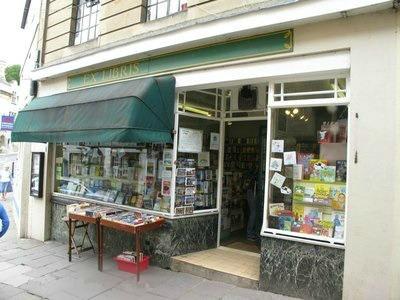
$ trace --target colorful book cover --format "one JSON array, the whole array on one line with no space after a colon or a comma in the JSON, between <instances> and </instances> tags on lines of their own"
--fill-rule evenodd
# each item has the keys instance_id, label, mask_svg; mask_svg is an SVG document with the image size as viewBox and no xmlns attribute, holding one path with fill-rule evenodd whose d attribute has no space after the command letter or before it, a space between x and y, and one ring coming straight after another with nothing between
<instances>
[{"instance_id":1,"label":"colorful book cover","mask_svg":"<svg viewBox=\"0 0 400 300\"><path fill-rule=\"evenodd\" d=\"M315 188L312 186L306 186L304 192L303 202L313 202L315 197Z\"/></svg>"},{"instance_id":2,"label":"colorful book cover","mask_svg":"<svg viewBox=\"0 0 400 300\"><path fill-rule=\"evenodd\" d=\"M300 183L296 182L294 185L293 200L298 201L303 201L304 197L305 190L305 186Z\"/></svg>"},{"instance_id":3,"label":"colorful book cover","mask_svg":"<svg viewBox=\"0 0 400 300\"><path fill-rule=\"evenodd\" d=\"M300 152L298 153L297 154L297 164L303 166L303 171L304 179L309 179L310 172L309 170L310 160L313 159L314 159L315 155L314 153L310 153Z\"/></svg>"},{"instance_id":4,"label":"colorful book cover","mask_svg":"<svg viewBox=\"0 0 400 300\"><path fill-rule=\"evenodd\" d=\"M346 182L347 176L347 161L345 160L337 160L336 163L336 181L341 182Z\"/></svg>"},{"instance_id":5,"label":"colorful book cover","mask_svg":"<svg viewBox=\"0 0 400 300\"><path fill-rule=\"evenodd\" d=\"M311 223L319 222L321 219L322 221L322 210L318 208L305 206L304 209L304 219L306 223L308 222L313 222Z\"/></svg>"},{"instance_id":6,"label":"colorful book cover","mask_svg":"<svg viewBox=\"0 0 400 300\"><path fill-rule=\"evenodd\" d=\"M330 196L332 200L332 209L337 210L345 210L346 196L346 189L345 185L335 185L331 187L331 189Z\"/></svg>"},{"instance_id":7,"label":"colorful book cover","mask_svg":"<svg viewBox=\"0 0 400 300\"><path fill-rule=\"evenodd\" d=\"M304 205L294 204L292 208L293 215L296 221L302 221L304 218Z\"/></svg>"},{"instance_id":8,"label":"colorful book cover","mask_svg":"<svg viewBox=\"0 0 400 300\"><path fill-rule=\"evenodd\" d=\"M325 199L329 198L330 194L330 186L327 184L315 184L315 198L324 199Z\"/></svg>"},{"instance_id":9,"label":"colorful book cover","mask_svg":"<svg viewBox=\"0 0 400 300\"><path fill-rule=\"evenodd\" d=\"M320 171L321 181L324 182L332 183L335 182L336 174L336 167L334 166L327 166Z\"/></svg>"},{"instance_id":10,"label":"colorful book cover","mask_svg":"<svg viewBox=\"0 0 400 300\"><path fill-rule=\"evenodd\" d=\"M270 216L279 216L279 213L284 210L284 203L270 203L269 206L269 212Z\"/></svg>"},{"instance_id":11,"label":"colorful book cover","mask_svg":"<svg viewBox=\"0 0 400 300\"><path fill-rule=\"evenodd\" d=\"M321 181L321 172L327 165L327 160L313 159L312 158L309 162L309 168L310 180L315 181Z\"/></svg>"},{"instance_id":12,"label":"colorful book cover","mask_svg":"<svg viewBox=\"0 0 400 300\"><path fill-rule=\"evenodd\" d=\"M334 211L333 210L332 215L333 229L334 227L333 234L333 238L339 239L343 239L344 237L345 217L344 213L342 212Z\"/></svg>"}]
</instances>

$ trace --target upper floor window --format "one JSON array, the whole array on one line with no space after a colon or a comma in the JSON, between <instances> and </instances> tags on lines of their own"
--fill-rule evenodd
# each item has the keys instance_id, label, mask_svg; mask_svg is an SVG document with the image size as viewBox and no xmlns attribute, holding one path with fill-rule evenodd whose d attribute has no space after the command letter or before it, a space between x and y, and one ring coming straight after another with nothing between
<instances>
[{"instance_id":1,"label":"upper floor window","mask_svg":"<svg viewBox=\"0 0 400 300\"><path fill-rule=\"evenodd\" d=\"M99 19L99 14L100 0L77 0L77 15L76 20L75 39L74 43L75 45L79 44L84 43L97 37L99 33L98 27Z\"/></svg>"},{"instance_id":2,"label":"upper floor window","mask_svg":"<svg viewBox=\"0 0 400 300\"><path fill-rule=\"evenodd\" d=\"M187 0L148 0L147 11L147 21L149 21L161 18L187 9Z\"/></svg>"}]
</instances>

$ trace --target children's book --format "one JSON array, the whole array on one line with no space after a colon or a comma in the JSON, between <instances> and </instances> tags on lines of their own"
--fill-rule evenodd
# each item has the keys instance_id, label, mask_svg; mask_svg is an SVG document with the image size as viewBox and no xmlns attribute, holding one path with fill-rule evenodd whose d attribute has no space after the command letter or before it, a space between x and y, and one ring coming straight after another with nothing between
<instances>
[{"instance_id":1,"label":"children's book","mask_svg":"<svg viewBox=\"0 0 400 300\"><path fill-rule=\"evenodd\" d=\"M334 227L333 234L333 238L339 239L343 239L344 237L345 217L344 213L342 212L334 211L333 210L332 215L333 229Z\"/></svg>"},{"instance_id":2,"label":"children's book","mask_svg":"<svg viewBox=\"0 0 400 300\"><path fill-rule=\"evenodd\" d=\"M332 209L337 210L343 210L345 209L346 197L346 186L344 185L333 185L331 188L330 195L331 200L332 198Z\"/></svg>"},{"instance_id":3,"label":"children's book","mask_svg":"<svg viewBox=\"0 0 400 300\"><path fill-rule=\"evenodd\" d=\"M297 221L302 221L304 218L304 205L297 204L293 204L292 210L294 218Z\"/></svg>"},{"instance_id":4,"label":"children's book","mask_svg":"<svg viewBox=\"0 0 400 300\"><path fill-rule=\"evenodd\" d=\"M311 181L317 181L317 182L321 181L321 172L327 165L327 160L313 159L312 158L309 162L309 172L310 176L309 177Z\"/></svg>"},{"instance_id":5,"label":"children's book","mask_svg":"<svg viewBox=\"0 0 400 300\"><path fill-rule=\"evenodd\" d=\"M270 216L279 216L279 212L284 210L284 203L270 203L269 206L269 212Z\"/></svg>"},{"instance_id":6,"label":"children's book","mask_svg":"<svg viewBox=\"0 0 400 300\"><path fill-rule=\"evenodd\" d=\"M298 201L303 201L304 197L305 190L305 186L300 183L296 182L294 185L293 200Z\"/></svg>"},{"instance_id":7,"label":"children's book","mask_svg":"<svg viewBox=\"0 0 400 300\"><path fill-rule=\"evenodd\" d=\"M306 186L304 191L303 202L312 202L314 201L315 193L315 188L312 186Z\"/></svg>"},{"instance_id":8,"label":"children's book","mask_svg":"<svg viewBox=\"0 0 400 300\"><path fill-rule=\"evenodd\" d=\"M303 175L304 179L309 179L310 172L309 169L310 164L310 160L315 158L315 154L314 153L298 152L297 155L297 164L303 166Z\"/></svg>"},{"instance_id":9,"label":"children's book","mask_svg":"<svg viewBox=\"0 0 400 300\"><path fill-rule=\"evenodd\" d=\"M330 194L330 186L327 184L315 184L314 189L315 187L315 198L324 199L325 199L329 198Z\"/></svg>"},{"instance_id":10,"label":"children's book","mask_svg":"<svg viewBox=\"0 0 400 300\"><path fill-rule=\"evenodd\" d=\"M337 160L336 163L336 181L341 182L346 182L347 174L347 161L345 160Z\"/></svg>"},{"instance_id":11,"label":"children's book","mask_svg":"<svg viewBox=\"0 0 400 300\"><path fill-rule=\"evenodd\" d=\"M335 182L336 174L336 167L334 166L325 166L320 172L320 178L322 182L326 182L331 183Z\"/></svg>"}]
</instances>

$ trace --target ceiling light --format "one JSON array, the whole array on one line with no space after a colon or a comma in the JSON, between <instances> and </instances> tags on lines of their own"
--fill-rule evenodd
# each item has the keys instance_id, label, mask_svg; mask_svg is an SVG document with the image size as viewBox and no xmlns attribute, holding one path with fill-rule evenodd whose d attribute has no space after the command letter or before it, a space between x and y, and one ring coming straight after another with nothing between
<instances>
[{"instance_id":1,"label":"ceiling light","mask_svg":"<svg viewBox=\"0 0 400 300\"><path fill-rule=\"evenodd\" d=\"M303 114L300 118L300 120L304 119L305 117Z\"/></svg>"},{"instance_id":2,"label":"ceiling light","mask_svg":"<svg viewBox=\"0 0 400 300\"><path fill-rule=\"evenodd\" d=\"M296 108L294 109L293 110L293 114L296 114L300 111Z\"/></svg>"},{"instance_id":3,"label":"ceiling light","mask_svg":"<svg viewBox=\"0 0 400 300\"><path fill-rule=\"evenodd\" d=\"M305 122L308 122L309 119L307 118L306 117Z\"/></svg>"},{"instance_id":4,"label":"ceiling light","mask_svg":"<svg viewBox=\"0 0 400 300\"><path fill-rule=\"evenodd\" d=\"M291 113L290 110L285 110L285 114L288 115L292 114Z\"/></svg>"}]
</instances>

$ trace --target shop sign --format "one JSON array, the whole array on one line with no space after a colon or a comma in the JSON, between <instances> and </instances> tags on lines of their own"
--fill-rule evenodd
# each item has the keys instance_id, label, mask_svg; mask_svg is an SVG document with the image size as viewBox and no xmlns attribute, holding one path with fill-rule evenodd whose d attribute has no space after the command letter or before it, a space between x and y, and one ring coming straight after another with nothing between
<instances>
[{"instance_id":1,"label":"shop sign","mask_svg":"<svg viewBox=\"0 0 400 300\"><path fill-rule=\"evenodd\" d=\"M11 131L13 130L14 122L14 116L3 116L5 115L1 116L1 127L0 129L3 131Z\"/></svg>"},{"instance_id":2,"label":"shop sign","mask_svg":"<svg viewBox=\"0 0 400 300\"><path fill-rule=\"evenodd\" d=\"M259 35L244 39L234 40L227 42L199 47L148 58L115 66L89 72L68 77L68 88L69 90L132 78L147 75L169 72L181 69L230 61L235 60L275 54L289 52L293 51L293 31L291 29L262 35Z\"/></svg>"}]
</instances>

